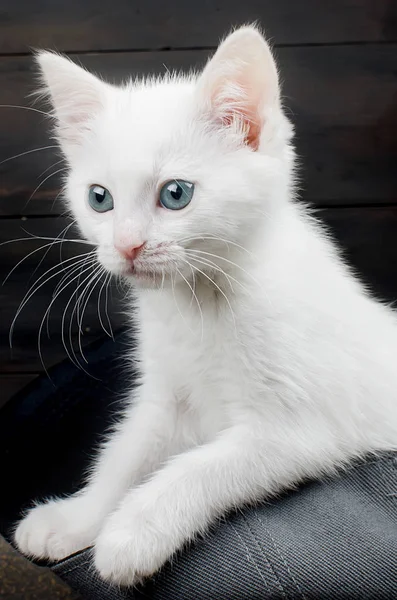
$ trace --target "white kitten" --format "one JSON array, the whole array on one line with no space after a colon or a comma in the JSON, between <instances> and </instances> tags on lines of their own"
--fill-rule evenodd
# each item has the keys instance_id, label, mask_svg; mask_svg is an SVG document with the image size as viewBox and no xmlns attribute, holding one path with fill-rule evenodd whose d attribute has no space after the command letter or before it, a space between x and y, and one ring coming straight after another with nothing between
<instances>
[{"instance_id":1,"label":"white kitten","mask_svg":"<svg viewBox=\"0 0 397 600\"><path fill-rule=\"evenodd\" d=\"M273 495L307 478L319 477L365 454L397 448L397 320L392 310L373 300L348 270L321 226L300 206L294 203L292 129L282 111L276 67L266 42L255 28L243 28L228 36L199 77L169 77L116 87L104 83L66 59L48 52L37 57L56 113L58 139L71 167L66 188L69 203L84 236L97 246L98 260L110 271L130 280L138 306L137 312L141 384L132 394L124 418L99 455L87 485L74 497L47 502L32 509L19 525L14 536L19 549L32 556L58 559L94 543L95 564L103 578L118 584L131 584L157 570L176 550L232 507Z\"/></svg>"}]
</instances>

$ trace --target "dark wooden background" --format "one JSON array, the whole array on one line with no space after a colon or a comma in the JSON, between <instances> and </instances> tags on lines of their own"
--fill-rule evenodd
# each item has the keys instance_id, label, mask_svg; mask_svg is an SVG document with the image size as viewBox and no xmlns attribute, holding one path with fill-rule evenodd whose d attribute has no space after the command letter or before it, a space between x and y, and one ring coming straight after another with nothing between
<instances>
[{"instance_id":1,"label":"dark wooden background","mask_svg":"<svg viewBox=\"0 0 397 600\"><path fill-rule=\"evenodd\" d=\"M30 235L56 237L69 222L59 198L59 156L54 149L35 151L11 160L13 156L52 144L46 119L36 113L3 105L33 106L27 95L34 89L34 67L31 55L31 48L49 48L68 53L77 61L112 81L118 81L126 76L177 68L187 69L202 65L219 40L232 26L257 20L265 29L274 47L281 68L286 106L297 127L297 143L301 166L301 197L319 207L319 214L330 226L345 249L346 256L379 297L391 301L397 297L397 0L202 0L198 3L185 0L34 0L1 0L0 12L0 242L25 237L26 241L0 245L0 281L21 259L45 242L33 239ZM56 283L56 278L38 290L21 314L16 324L12 351L9 346L8 333L15 312L30 284L47 269L60 263L58 248L49 252L34 274L44 251L34 253L22 262L0 289L0 404L43 370L37 346L37 334ZM55 303L50 318L50 340L44 333L42 346L43 360L47 368L65 358L60 331L66 296ZM104 334L97 315L98 297L94 295L88 306L83 326L83 343L87 344ZM122 326L123 320L116 297L112 304L111 317L115 328ZM86 249L66 243L61 253L64 259ZM71 338L76 342L78 329L74 325Z\"/></svg>"}]
</instances>

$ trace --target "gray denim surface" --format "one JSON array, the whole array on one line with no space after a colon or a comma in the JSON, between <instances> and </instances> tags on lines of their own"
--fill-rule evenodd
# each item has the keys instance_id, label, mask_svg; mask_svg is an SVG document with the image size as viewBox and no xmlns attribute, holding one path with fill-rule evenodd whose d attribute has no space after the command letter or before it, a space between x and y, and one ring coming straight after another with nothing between
<instances>
[{"instance_id":1,"label":"gray denim surface","mask_svg":"<svg viewBox=\"0 0 397 600\"><path fill-rule=\"evenodd\" d=\"M135 589L116 589L100 581L92 567L90 551L86 551L70 558L55 566L54 571L89 600L113 600L150 598L154 600L185 600L324 599L397 600L397 455L388 455L376 460L372 459L349 469L338 477L321 482L310 483L280 499L235 513L216 525L207 535L180 553L158 574L143 586Z\"/></svg>"}]
</instances>

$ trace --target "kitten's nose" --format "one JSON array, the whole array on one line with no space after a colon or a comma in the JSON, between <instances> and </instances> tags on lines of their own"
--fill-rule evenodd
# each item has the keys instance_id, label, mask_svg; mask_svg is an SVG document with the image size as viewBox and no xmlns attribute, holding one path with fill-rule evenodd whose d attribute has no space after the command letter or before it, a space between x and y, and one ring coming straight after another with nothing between
<instances>
[{"instance_id":1,"label":"kitten's nose","mask_svg":"<svg viewBox=\"0 0 397 600\"><path fill-rule=\"evenodd\" d=\"M136 246L130 245L132 246L123 246L116 244L115 245L116 248L120 253L123 257L131 261L134 261L143 249L145 245L145 242L140 245Z\"/></svg>"}]
</instances>

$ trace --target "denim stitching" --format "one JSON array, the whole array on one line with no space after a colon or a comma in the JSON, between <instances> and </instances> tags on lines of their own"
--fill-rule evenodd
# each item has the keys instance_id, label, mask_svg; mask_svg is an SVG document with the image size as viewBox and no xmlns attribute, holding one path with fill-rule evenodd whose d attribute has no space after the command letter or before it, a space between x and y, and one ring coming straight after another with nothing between
<instances>
[{"instance_id":1,"label":"denim stitching","mask_svg":"<svg viewBox=\"0 0 397 600\"><path fill-rule=\"evenodd\" d=\"M79 568L87 565L90 564L92 559L91 558L81 563L76 565L69 569L65 571L63 571L62 576L65 576L69 574Z\"/></svg>"},{"instance_id":2,"label":"denim stitching","mask_svg":"<svg viewBox=\"0 0 397 600\"><path fill-rule=\"evenodd\" d=\"M253 565L259 575L265 586L269 594L271 594L271 591L267 582L264 576L261 572L257 563L255 559L252 555L250 551L248 546L242 537L232 523L228 523L233 530L246 550L248 559Z\"/></svg>"},{"instance_id":3,"label":"denim stitching","mask_svg":"<svg viewBox=\"0 0 397 600\"><path fill-rule=\"evenodd\" d=\"M278 588L282 594L284 598L288 598L286 592L278 576L266 555L263 551L258 539L254 532L251 528L248 521L244 515L242 515L245 522L246 526L254 540L262 556L268 565L275 578Z\"/></svg>"},{"instance_id":4,"label":"denim stitching","mask_svg":"<svg viewBox=\"0 0 397 600\"><path fill-rule=\"evenodd\" d=\"M270 538L273 544L275 550L282 561L292 581L300 595L303 600L307 600L307 598L303 592L300 586L296 580L289 567L285 558L278 547L270 531L257 513L255 513L255 518L259 521Z\"/></svg>"}]
</instances>

